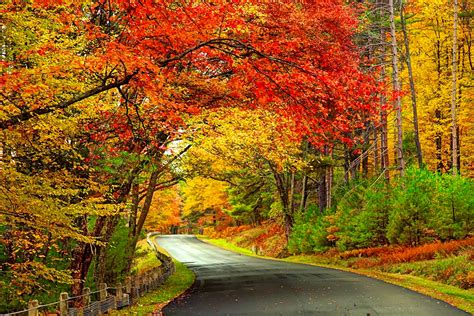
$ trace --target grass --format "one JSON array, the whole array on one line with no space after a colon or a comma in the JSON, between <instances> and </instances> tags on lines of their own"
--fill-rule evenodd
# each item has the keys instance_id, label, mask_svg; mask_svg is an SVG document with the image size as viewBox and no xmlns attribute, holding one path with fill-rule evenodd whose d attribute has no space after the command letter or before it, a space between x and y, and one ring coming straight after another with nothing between
<instances>
[{"instance_id":1,"label":"grass","mask_svg":"<svg viewBox=\"0 0 474 316\"><path fill-rule=\"evenodd\" d=\"M161 265L161 262L157 258L155 253L152 248L148 244L146 239L144 239L137 242L136 257L134 260L134 265L132 271L141 273L152 269L157 267Z\"/></svg>"},{"instance_id":2,"label":"grass","mask_svg":"<svg viewBox=\"0 0 474 316\"><path fill-rule=\"evenodd\" d=\"M382 280L386 282L404 287L446 302L470 313L474 315L474 290L471 289L467 290L427 279L422 277L404 274L383 272L375 269L371 270L363 269L354 269L347 267L347 261L341 260L337 261L326 257L311 255L305 255L291 256L284 259L279 259L267 257L259 256L247 249L236 246L228 242L224 239L212 239L202 236L198 236L201 240L225 249L246 255L274 260L279 260L288 262L308 264L313 265L337 269L351 272Z\"/></svg>"},{"instance_id":3,"label":"grass","mask_svg":"<svg viewBox=\"0 0 474 316\"><path fill-rule=\"evenodd\" d=\"M201 235L197 236L200 240L201 240L209 243L224 249L235 252L250 256L258 256L250 250L246 248L240 247L228 242L224 239L212 239L206 236Z\"/></svg>"},{"instance_id":4,"label":"grass","mask_svg":"<svg viewBox=\"0 0 474 316\"><path fill-rule=\"evenodd\" d=\"M460 255L456 256L450 256L446 258L441 258L432 260L428 260L390 265L380 267L379 269L384 272L406 274L408 274L421 277L429 280L436 281L462 288L468 289L473 287L474 265L469 263L469 257L466 255Z\"/></svg>"},{"instance_id":5,"label":"grass","mask_svg":"<svg viewBox=\"0 0 474 316\"><path fill-rule=\"evenodd\" d=\"M160 288L153 291L140 298L137 304L125 309L113 312L112 315L148 315L155 311L158 311L169 302L183 293L194 283L194 274L181 263L177 261L174 261L176 268L176 272L167 279Z\"/></svg>"},{"instance_id":6,"label":"grass","mask_svg":"<svg viewBox=\"0 0 474 316\"><path fill-rule=\"evenodd\" d=\"M138 299L137 304L124 309L112 312L111 315L147 315L160 310L169 302L183 293L193 284L195 277L193 273L180 262L173 260L176 270L159 288ZM137 258L134 263L134 270L139 271L140 273L161 265L154 251L148 244L146 238L137 242ZM151 239L157 250L169 256L166 250L159 246L154 238Z\"/></svg>"}]
</instances>

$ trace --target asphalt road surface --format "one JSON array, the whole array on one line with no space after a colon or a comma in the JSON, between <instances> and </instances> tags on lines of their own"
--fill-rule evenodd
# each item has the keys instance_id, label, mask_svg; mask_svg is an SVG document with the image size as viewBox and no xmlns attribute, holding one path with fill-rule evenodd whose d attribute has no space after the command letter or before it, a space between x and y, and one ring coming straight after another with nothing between
<instances>
[{"instance_id":1,"label":"asphalt road surface","mask_svg":"<svg viewBox=\"0 0 474 316\"><path fill-rule=\"evenodd\" d=\"M433 316L464 315L468 314L448 304L400 287L377 280L355 274L326 268L261 259L237 254L202 242L190 235L169 235L157 237L158 243L176 259L182 262L196 274L196 282L188 293L167 305L163 310L164 315L300 315L400 315Z\"/></svg>"}]
</instances>

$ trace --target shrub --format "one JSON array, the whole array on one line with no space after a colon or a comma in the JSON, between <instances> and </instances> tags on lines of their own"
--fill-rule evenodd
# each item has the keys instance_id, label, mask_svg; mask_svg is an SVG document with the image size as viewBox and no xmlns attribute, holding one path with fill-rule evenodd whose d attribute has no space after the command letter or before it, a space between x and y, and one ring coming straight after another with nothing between
<instances>
[{"instance_id":1,"label":"shrub","mask_svg":"<svg viewBox=\"0 0 474 316\"><path fill-rule=\"evenodd\" d=\"M464 178L460 176L455 176L448 174L441 176L437 176L438 180L438 190L440 198L437 206L436 204L436 211L430 221L430 226L437 234L442 239L458 239L463 238L473 231L474 197L474 182L470 179Z\"/></svg>"},{"instance_id":2,"label":"shrub","mask_svg":"<svg viewBox=\"0 0 474 316\"><path fill-rule=\"evenodd\" d=\"M310 205L304 214L299 214L296 216L294 225L288 243L288 249L290 253L296 254L301 253L322 252L326 251L329 247L334 245L334 243L329 236L334 234L333 220L333 216L329 211L325 214L321 214L318 207L314 205Z\"/></svg>"},{"instance_id":3,"label":"shrub","mask_svg":"<svg viewBox=\"0 0 474 316\"><path fill-rule=\"evenodd\" d=\"M357 183L356 186L343 196L337 207L336 218L337 216L336 226L340 228L336 235L337 239L336 244L339 250L344 251L349 249L371 247L387 244L386 233L386 228L388 221L388 215L391 209L390 190L383 181L380 182L368 180L364 182Z\"/></svg>"},{"instance_id":4,"label":"shrub","mask_svg":"<svg viewBox=\"0 0 474 316\"><path fill-rule=\"evenodd\" d=\"M416 245L427 240L425 233L429 227L428 223L435 212L435 208L439 203L439 194L437 186L436 175L426 170L413 168L408 168L404 177L398 179L394 189L392 199L393 203L391 211L389 215L389 223L387 227L387 238L391 243Z\"/></svg>"},{"instance_id":5,"label":"shrub","mask_svg":"<svg viewBox=\"0 0 474 316\"><path fill-rule=\"evenodd\" d=\"M346 259L353 257L362 257L351 265L358 268L366 268L384 265L389 265L435 259L449 256L459 254L460 251L474 247L474 238L469 238L464 240L456 240L444 243L436 242L437 243L426 244L416 247L392 247L372 248L352 251L343 253L339 255L341 258ZM470 254L468 251L465 257L468 258Z\"/></svg>"}]
</instances>

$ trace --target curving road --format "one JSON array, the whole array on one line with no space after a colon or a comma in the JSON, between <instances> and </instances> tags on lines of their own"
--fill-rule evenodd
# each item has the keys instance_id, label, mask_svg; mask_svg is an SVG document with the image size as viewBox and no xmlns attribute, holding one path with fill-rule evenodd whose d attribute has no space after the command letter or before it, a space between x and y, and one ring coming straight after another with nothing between
<instances>
[{"instance_id":1,"label":"curving road","mask_svg":"<svg viewBox=\"0 0 474 316\"><path fill-rule=\"evenodd\" d=\"M468 314L446 303L388 283L351 273L337 270L306 265L267 260L236 254L205 243L189 235L169 235L157 237L158 243L176 259L182 262L196 274L196 282L188 293L167 305L163 310L164 315L342 315L407 315L426 316L468 315Z\"/></svg>"}]
</instances>

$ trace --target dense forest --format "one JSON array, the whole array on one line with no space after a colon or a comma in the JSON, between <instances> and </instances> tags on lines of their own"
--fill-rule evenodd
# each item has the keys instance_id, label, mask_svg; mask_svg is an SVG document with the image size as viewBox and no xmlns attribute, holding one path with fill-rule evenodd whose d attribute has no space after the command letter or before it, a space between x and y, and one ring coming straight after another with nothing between
<instances>
[{"instance_id":1,"label":"dense forest","mask_svg":"<svg viewBox=\"0 0 474 316\"><path fill-rule=\"evenodd\" d=\"M474 192L473 96L472 3L466 0L269 1L241 1L9 0L0 4L0 312L18 309L32 297L47 299L66 289L74 296L104 281L113 285L131 273L137 245L145 230L166 233L202 233L212 236L228 236L251 230L255 246L264 245L271 256L388 246L416 246L430 242L464 240L473 236Z\"/></svg>"}]
</instances>

